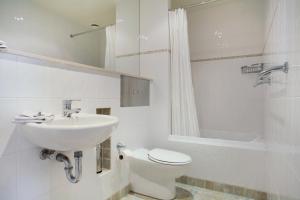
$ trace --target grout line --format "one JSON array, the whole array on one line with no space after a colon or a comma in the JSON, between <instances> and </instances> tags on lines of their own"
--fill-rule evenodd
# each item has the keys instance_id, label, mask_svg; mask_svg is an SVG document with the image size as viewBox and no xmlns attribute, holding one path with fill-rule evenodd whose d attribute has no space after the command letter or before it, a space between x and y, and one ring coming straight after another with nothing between
<instances>
[{"instance_id":1,"label":"grout line","mask_svg":"<svg viewBox=\"0 0 300 200\"><path fill-rule=\"evenodd\" d=\"M199 59L191 59L191 62L200 62L211 61L222 60L231 59L242 58L255 57L259 57L265 55L261 53L256 53L254 54L248 54L233 56L216 57L209 58Z\"/></svg>"}]
</instances>

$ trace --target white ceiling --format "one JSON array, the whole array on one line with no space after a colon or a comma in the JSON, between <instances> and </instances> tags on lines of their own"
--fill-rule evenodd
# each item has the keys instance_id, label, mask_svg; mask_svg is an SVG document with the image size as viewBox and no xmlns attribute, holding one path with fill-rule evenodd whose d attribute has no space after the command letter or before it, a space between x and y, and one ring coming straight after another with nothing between
<instances>
[{"instance_id":1,"label":"white ceiling","mask_svg":"<svg viewBox=\"0 0 300 200\"><path fill-rule=\"evenodd\" d=\"M47 9L72 20L77 22L83 25L88 26L93 23L95 23L101 26L109 24L115 23L116 9L116 4L115 0L31 0L37 3L41 6Z\"/></svg>"}]
</instances>

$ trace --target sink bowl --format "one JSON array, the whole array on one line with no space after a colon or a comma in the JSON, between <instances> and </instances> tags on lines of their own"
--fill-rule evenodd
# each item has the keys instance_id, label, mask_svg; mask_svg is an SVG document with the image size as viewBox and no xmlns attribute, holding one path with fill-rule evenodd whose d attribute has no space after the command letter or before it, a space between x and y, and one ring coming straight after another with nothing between
<instances>
[{"instance_id":1,"label":"sink bowl","mask_svg":"<svg viewBox=\"0 0 300 200\"><path fill-rule=\"evenodd\" d=\"M109 138L113 130L118 124L118 118L113 116L104 115L88 114L74 114L72 118L68 118L57 115L52 121L45 123L29 123L22 125L20 125L23 133L32 143L43 148L59 151L76 151L94 147L98 144L104 141Z\"/></svg>"}]
</instances>

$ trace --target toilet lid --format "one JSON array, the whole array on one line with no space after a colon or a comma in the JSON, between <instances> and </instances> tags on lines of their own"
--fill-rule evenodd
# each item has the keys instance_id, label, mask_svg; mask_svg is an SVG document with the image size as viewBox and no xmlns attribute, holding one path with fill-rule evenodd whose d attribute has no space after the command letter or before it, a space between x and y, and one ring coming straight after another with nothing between
<instances>
[{"instance_id":1,"label":"toilet lid","mask_svg":"<svg viewBox=\"0 0 300 200\"><path fill-rule=\"evenodd\" d=\"M185 154L181 153L157 148L158 149L154 149L148 152L148 158L152 161L157 162L162 164L177 165L182 165L186 164L191 163L192 160L191 157Z\"/></svg>"}]
</instances>

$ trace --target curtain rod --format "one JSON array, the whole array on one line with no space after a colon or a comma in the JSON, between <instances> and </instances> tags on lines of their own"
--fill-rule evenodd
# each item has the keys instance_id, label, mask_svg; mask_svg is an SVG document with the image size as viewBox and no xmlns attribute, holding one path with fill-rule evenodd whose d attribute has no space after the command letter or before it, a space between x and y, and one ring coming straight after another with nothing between
<instances>
[{"instance_id":1,"label":"curtain rod","mask_svg":"<svg viewBox=\"0 0 300 200\"><path fill-rule=\"evenodd\" d=\"M101 27L97 27L98 26L98 25L93 24L90 26L94 27L93 26L95 27L96 25L97 28L96 28L89 30L73 34L70 34L70 37L73 38L77 36L82 35L88 33L94 32L97 31L102 30L109 26L115 25L116 24L111 24L104 26Z\"/></svg>"},{"instance_id":2,"label":"curtain rod","mask_svg":"<svg viewBox=\"0 0 300 200\"><path fill-rule=\"evenodd\" d=\"M207 1L203 1L199 3L188 5L183 6L180 8L187 9L200 6L211 3L216 2L221 0L205 0ZM169 9L169 11L176 10L174 9Z\"/></svg>"}]
</instances>

